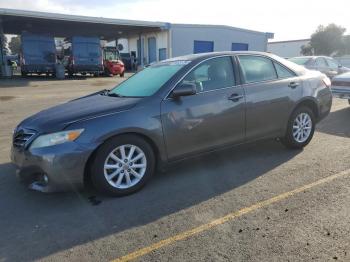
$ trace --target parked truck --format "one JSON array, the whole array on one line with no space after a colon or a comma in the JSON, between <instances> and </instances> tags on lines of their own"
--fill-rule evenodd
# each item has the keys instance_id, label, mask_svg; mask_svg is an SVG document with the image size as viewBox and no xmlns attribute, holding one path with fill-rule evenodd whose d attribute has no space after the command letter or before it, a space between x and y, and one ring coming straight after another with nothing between
<instances>
[{"instance_id":1,"label":"parked truck","mask_svg":"<svg viewBox=\"0 0 350 262\"><path fill-rule=\"evenodd\" d=\"M68 75L72 75L78 73L85 74L89 73L90 74L98 75L104 72L103 62L102 51L100 43L100 39L97 37L90 37L74 36L71 40L70 54L68 59L67 68Z\"/></svg>"},{"instance_id":2,"label":"parked truck","mask_svg":"<svg viewBox=\"0 0 350 262\"><path fill-rule=\"evenodd\" d=\"M36 35L28 33L22 33L21 38L21 48L20 61L21 73L23 77L29 74L38 74L55 75L56 51L54 37L41 35Z\"/></svg>"}]
</instances>

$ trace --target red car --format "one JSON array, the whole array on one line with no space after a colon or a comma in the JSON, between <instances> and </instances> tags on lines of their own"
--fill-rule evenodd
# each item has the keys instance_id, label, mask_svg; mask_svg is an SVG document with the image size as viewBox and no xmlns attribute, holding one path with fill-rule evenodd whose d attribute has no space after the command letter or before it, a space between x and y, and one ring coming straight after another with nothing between
<instances>
[{"instance_id":1,"label":"red car","mask_svg":"<svg viewBox=\"0 0 350 262\"><path fill-rule=\"evenodd\" d=\"M120 75L120 77L124 77L125 69L124 63L122 61L120 57L119 52L116 47L105 47L103 50L104 59L103 60L104 70L105 74L110 76L113 75Z\"/></svg>"}]
</instances>

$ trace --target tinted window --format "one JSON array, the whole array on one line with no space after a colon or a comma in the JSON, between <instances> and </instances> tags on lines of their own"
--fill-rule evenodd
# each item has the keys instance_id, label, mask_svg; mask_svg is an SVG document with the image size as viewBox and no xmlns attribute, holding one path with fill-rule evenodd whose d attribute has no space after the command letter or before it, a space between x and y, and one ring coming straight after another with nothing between
<instances>
[{"instance_id":1,"label":"tinted window","mask_svg":"<svg viewBox=\"0 0 350 262\"><path fill-rule=\"evenodd\" d=\"M277 75L273 63L270 59L264 57L256 56L249 56L243 55L245 56L239 56L239 59L241 66L244 78L246 83L249 83L270 80L277 79Z\"/></svg>"},{"instance_id":2,"label":"tinted window","mask_svg":"<svg viewBox=\"0 0 350 262\"><path fill-rule=\"evenodd\" d=\"M234 70L233 72L232 61L230 57L221 57L219 58L215 58L204 62L199 65L194 69L183 79L182 83L191 83L196 85L197 92L201 92L213 90L227 87L231 87L235 85Z\"/></svg>"},{"instance_id":3,"label":"tinted window","mask_svg":"<svg viewBox=\"0 0 350 262\"><path fill-rule=\"evenodd\" d=\"M274 62L275 67L277 72L278 78L287 78L294 77L295 75L295 74L285 67L281 65L278 63Z\"/></svg>"},{"instance_id":4,"label":"tinted window","mask_svg":"<svg viewBox=\"0 0 350 262\"><path fill-rule=\"evenodd\" d=\"M317 58L316 61L317 66L322 67L328 67L328 66L325 59L323 58Z\"/></svg>"},{"instance_id":5,"label":"tinted window","mask_svg":"<svg viewBox=\"0 0 350 262\"><path fill-rule=\"evenodd\" d=\"M328 66L332 69L336 69L334 70L338 69L339 65L334 59L329 59L331 58L327 59Z\"/></svg>"},{"instance_id":6,"label":"tinted window","mask_svg":"<svg viewBox=\"0 0 350 262\"><path fill-rule=\"evenodd\" d=\"M148 67L137 73L117 86L117 87L110 91L111 93L123 96L140 97L151 96L157 91L177 72L185 65L189 63L189 61L175 61L173 62L156 64L152 66Z\"/></svg>"}]
</instances>

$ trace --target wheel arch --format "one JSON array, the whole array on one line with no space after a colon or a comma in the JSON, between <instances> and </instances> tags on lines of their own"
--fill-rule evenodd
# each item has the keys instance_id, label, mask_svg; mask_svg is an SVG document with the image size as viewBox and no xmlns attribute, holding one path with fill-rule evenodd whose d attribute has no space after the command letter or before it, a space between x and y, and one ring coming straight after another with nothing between
<instances>
[{"instance_id":1,"label":"wheel arch","mask_svg":"<svg viewBox=\"0 0 350 262\"><path fill-rule=\"evenodd\" d=\"M300 108L301 106L305 106L311 109L313 112L316 119L317 121L319 118L320 114L318 104L316 98L312 97L305 97L297 103L291 112L290 116L297 108Z\"/></svg>"},{"instance_id":2,"label":"wheel arch","mask_svg":"<svg viewBox=\"0 0 350 262\"><path fill-rule=\"evenodd\" d=\"M85 165L84 170L84 178L83 176L84 181L84 185L90 184L91 183L90 178L90 168L94 158L96 155L96 153L101 146L109 140L116 137L127 135L134 135L140 137L146 141L151 147L153 151L155 156L156 166L161 162L162 162L161 154L159 149L155 141L148 136L142 133L130 131L131 132L126 132L115 134L112 135L102 141L92 152L88 158Z\"/></svg>"}]
</instances>

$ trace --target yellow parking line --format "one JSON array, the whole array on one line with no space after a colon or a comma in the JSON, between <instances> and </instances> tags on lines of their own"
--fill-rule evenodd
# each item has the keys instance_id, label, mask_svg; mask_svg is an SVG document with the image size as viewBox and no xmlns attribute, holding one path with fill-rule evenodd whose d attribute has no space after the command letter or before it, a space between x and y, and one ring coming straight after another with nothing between
<instances>
[{"instance_id":1,"label":"yellow parking line","mask_svg":"<svg viewBox=\"0 0 350 262\"><path fill-rule=\"evenodd\" d=\"M206 224L197 227L187 231L182 232L176 235L135 251L119 258L112 260L112 262L124 262L132 260L150 253L156 250L169 245L175 242L179 241L184 240L192 236L208 230L214 227L235 219L243 215L254 211L285 199L299 193L312 188L319 185L324 184L338 178L350 175L350 169L349 169L342 172L332 175L309 184L303 186L298 188L291 191L286 192L271 198L257 203L251 206L243 208L237 211L228 214L223 217L214 220Z\"/></svg>"}]
</instances>

